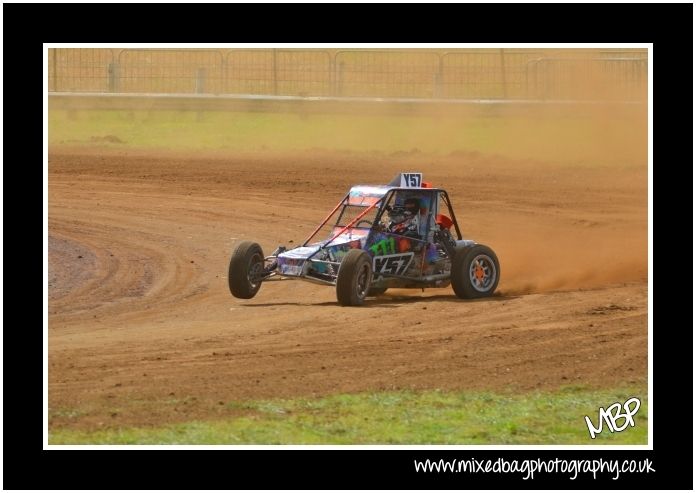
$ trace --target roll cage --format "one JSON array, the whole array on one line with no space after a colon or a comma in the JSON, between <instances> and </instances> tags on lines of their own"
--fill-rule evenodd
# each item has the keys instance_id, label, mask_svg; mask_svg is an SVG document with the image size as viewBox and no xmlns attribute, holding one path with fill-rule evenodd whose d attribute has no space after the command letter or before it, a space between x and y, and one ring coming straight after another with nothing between
<instances>
[{"instance_id":1,"label":"roll cage","mask_svg":"<svg viewBox=\"0 0 696 493\"><path fill-rule=\"evenodd\" d=\"M372 211L376 209L377 213L370 227L367 239L368 245L383 218L386 211L386 205L390 203L397 193L427 195L431 195L427 213L429 227L434 224L437 200L441 199L447 207L449 218L456 231L457 239L463 239L451 201L448 194L444 189L431 188L374 187L373 189L383 191L380 197L375 194L362 196L354 194L354 189L363 187L355 187L350 190L320 224L307 238L301 245L306 247L316 236L319 231L329 223L334 216L339 212L333 225L334 230L328 239L322 243L322 248L327 246L343 234L353 229L368 229L355 226ZM353 206L362 207L366 209L343 226L339 225L347 208ZM356 197L363 199L358 201Z\"/></svg>"}]
</instances>

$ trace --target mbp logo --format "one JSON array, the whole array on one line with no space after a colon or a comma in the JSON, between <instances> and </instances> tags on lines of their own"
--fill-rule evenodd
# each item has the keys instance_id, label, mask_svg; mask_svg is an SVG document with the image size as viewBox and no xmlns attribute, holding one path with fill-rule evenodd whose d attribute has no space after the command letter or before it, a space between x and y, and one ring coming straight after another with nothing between
<instances>
[{"instance_id":1,"label":"mbp logo","mask_svg":"<svg viewBox=\"0 0 696 493\"><path fill-rule=\"evenodd\" d=\"M639 398L630 398L622 405L618 402L613 404L606 409L600 406L598 420L598 427L595 428L589 417L585 415L585 419L591 438L594 439L596 435L602 432L603 422L605 422L608 428L611 433L623 431L629 426L634 427L635 425L633 417L638 411L641 404ZM619 426L616 422L622 419L626 420ZM623 406L625 413L620 412Z\"/></svg>"},{"instance_id":2,"label":"mbp logo","mask_svg":"<svg viewBox=\"0 0 696 493\"><path fill-rule=\"evenodd\" d=\"M381 256L375 256L373 263L373 268L374 272L380 274L399 275L403 275L412 261L414 255L413 251L405 254L400 254Z\"/></svg>"}]
</instances>

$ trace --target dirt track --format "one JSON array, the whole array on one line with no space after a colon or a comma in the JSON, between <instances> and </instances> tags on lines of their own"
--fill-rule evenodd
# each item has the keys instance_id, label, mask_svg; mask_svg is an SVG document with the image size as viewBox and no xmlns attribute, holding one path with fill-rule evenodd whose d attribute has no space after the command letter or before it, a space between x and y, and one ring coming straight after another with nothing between
<instances>
[{"instance_id":1,"label":"dirt track","mask_svg":"<svg viewBox=\"0 0 696 493\"><path fill-rule=\"evenodd\" d=\"M150 424L229 415L236 412L224 404L234 400L315 395L372 390L423 388L513 390L546 389L565 385L606 386L647 380L647 175L645 167L557 167L472 154L447 156L317 153L286 155L191 155L56 148L49 155L49 392L50 426L93 427ZM298 245L353 183L383 183L402 170L424 172L426 179L449 189L464 235L494 248L500 257L502 276L497 298L469 302L456 299L450 289L418 291L392 290L361 308L338 308L333 288L289 281L264 285L256 298L246 301L231 298L225 273L234 243L243 239L257 240L268 253L279 244Z\"/></svg>"}]
</instances>

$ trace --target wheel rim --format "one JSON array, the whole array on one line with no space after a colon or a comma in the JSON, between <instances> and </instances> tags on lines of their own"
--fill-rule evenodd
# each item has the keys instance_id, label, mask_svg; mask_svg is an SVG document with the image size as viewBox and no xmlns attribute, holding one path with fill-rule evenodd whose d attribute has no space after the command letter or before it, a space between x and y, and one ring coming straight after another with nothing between
<instances>
[{"instance_id":1,"label":"wheel rim","mask_svg":"<svg viewBox=\"0 0 696 493\"><path fill-rule=\"evenodd\" d=\"M356 284L357 294L361 299L365 297L368 289L369 281L369 264L365 264L360 270L358 275Z\"/></svg>"},{"instance_id":2,"label":"wheel rim","mask_svg":"<svg viewBox=\"0 0 696 493\"><path fill-rule=\"evenodd\" d=\"M474 289L480 292L485 292L489 291L495 281L497 274L494 261L488 255L480 254L474 258L470 265L469 274L471 284Z\"/></svg>"},{"instance_id":3,"label":"wheel rim","mask_svg":"<svg viewBox=\"0 0 696 493\"><path fill-rule=\"evenodd\" d=\"M263 277L263 260L259 254L256 254L251 258L248 270L248 274L247 276L250 286L254 289L259 285Z\"/></svg>"}]
</instances>

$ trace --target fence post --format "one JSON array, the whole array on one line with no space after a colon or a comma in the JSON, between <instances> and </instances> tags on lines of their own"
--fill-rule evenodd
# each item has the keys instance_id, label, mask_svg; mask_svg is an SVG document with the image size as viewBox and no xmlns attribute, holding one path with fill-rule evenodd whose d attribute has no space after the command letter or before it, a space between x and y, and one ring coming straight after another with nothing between
<instances>
[{"instance_id":1,"label":"fence post","mask_svg":"<svg viewBox=\"0 0 696 493\"><path fill-rule=\"evenodd\" d=\"M332 71L332 96L339 96L338 80L338 61L337 59L339 52L337 49L333 54L331 67Z\"/></svg>"},{"instance_id":2,"label":"fence post","mask_svg":"<svg viewBox=\"0 0 696 493\"><path fill-rule=\"evenodd\" d=\"M502 82L503 94L503 98L507 100L506 72L505 69L504 53L504 49L502 47L500 50L501 72Z\"/></svg>"},{"instance_id":3,"label":"fence post","mask_svg":"<svg viewBox=\"0 0 696 493\"><path fill-rule=\"evenodd\" d=\"M221 78L220 85L221 83L220 93L225 94L228 92L227 69L227 53L220 51L221 61Z\"/></svg>"},{"instance_id":4,"label":"fence post","mask_svg":"<svg viewBox=\"0 0 696 493\"><path fill-rule=\"evenodd\" d=\"M537 65L541 58L537 58L529 60L525 63L525 95L526 99L530 99L530 97L538 98L537 75ZM532 68L534 70L533 75L533 79L530 78L530 71ZM530 80L532 88L530 91ZM533 94L529 93L533 90Z\"/></svg>"},{"instance_id":5,"label":"fence post","mask_svg":"<svg viewBox=\"0 0 696 493\"><path fill-rule=\"evenodd\" d=\"M329 58L328 68L329 74L328 72L329 82L329 96L335 96L335 77L334 59L329 51L326 51L327 55Z\"/></svg>"},{"instance_id":6,"label":"fence post","mask_svg":"<svg viewBox=\"0 0 696 493\"><path fill-rule=\"evenodd\" d=\"M205 92L205 84L206 72L205 68L199 68L196 70L195 89L195 94L201 94Z\"/></svg>"},{"instance_id":7,"label":"fence post","mask_svg":"<svg viewBox=\"0 0 696 493\"><path fill-rule=\"evenodd\" d=\"M278 95L278 90L277 67L277 49L273 47L272 52L272 61L273 77L273 81L274 95Z\"/></svg>"},{"instance_id":8,"label":"fence post","mask_svg":"<svg viewBox=\"0 0 696 493\"><path fill-rule=\"evenodd\" d=\"M437 99L443 97L443 58L446 54L442 55L438 53L438 70L435 76L435 86L434 95Z\"/></svg>"},{"instance_id":9,"label":"fence post","mask_svg":"<svg viewBox=\"0 0 696 493\"><path fill-rule=\"evenodd\" d=\"M345 62L341 61L336 66L336 95L341 97L343 90L343 74Z\"/></svg>"},{"instance_id":10,"label":"fence post","mask_svg":"<svg viewBox=\"0 0 696 493\"><path fill-rule=\"evenodd\" d=\"M119 92L119 64L111 61L108 65L108 80L109 92Z\"/></svg>"},{"instance_id":11,"label":"fence post","mask_svg":"<svg viewBox=\"0 0 696 493\"><path fill-rule=\"evenodd\" d=\"M56 48L52 48L53 58L53 91L56 92L57 90L57 67L58 61L57 54L57 50Z\"/></svg>"}]
</instances>

